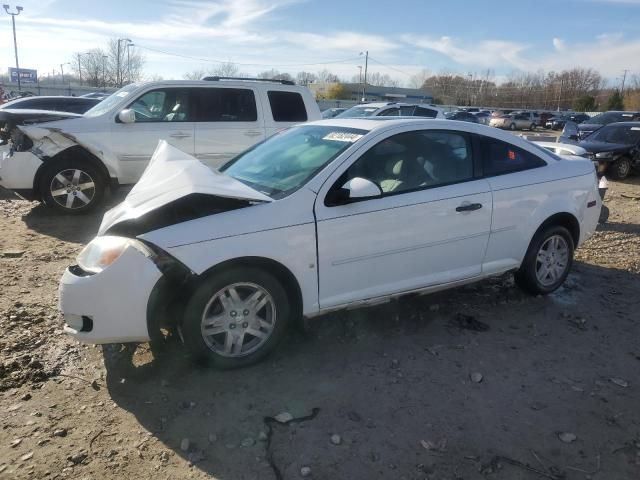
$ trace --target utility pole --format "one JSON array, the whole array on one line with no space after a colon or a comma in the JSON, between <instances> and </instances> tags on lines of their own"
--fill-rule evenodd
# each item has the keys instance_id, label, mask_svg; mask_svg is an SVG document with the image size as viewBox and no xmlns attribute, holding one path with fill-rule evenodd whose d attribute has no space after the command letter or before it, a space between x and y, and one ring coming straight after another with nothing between
<instances>
[{"instance_id":1,"label":"utility pole","mask_svg":"<svg viewBox=\"0 0 640 480\"><path fill-rule=\"evenodd\" d=\"M367 82L368 62L368 51L364 51L365 58L364 77L364 81L362 85L362 102L366 102L366 88ZM363 55L363 52L360 52L360 55Z\"/></svg>"},{"instance_id":2,"label":"utility pole","mask_svg":"<svg viewBox=\"0 0 640 480\"><path fill-rule=\"evenodd\" d=\"M7 14L11 16L12 20L13 35L14 41L14 48L16 65L18 85L18 91L21 91L21 86L20 71L18 57L17 41L16 36L15 17L19 15L24 8L20 6L16 6L16 12L10 12L10 5L4 3L3 7Z\"/></svg>"},{"instance_id":3,"label":"utility pole","mask_svg":"<svg viewBox=\"0 0 640 480\"><path fill-rule=\"evenodd\" d=\"M624 70L624 71L621 88L621 96L624 97L624 92L626 77L629 70L627 69Z\"/></svg>"},{"instance_id":4,"label":"utility pole","mask_svg":"<svg viewBox=\"0 0 640 480\"><path fill-rule=\"evenodd\" d=\"M560 82L560 86L557 103L557 111L560 111L560 104L562 91L563 83L563 79L561 78Z\"/></svg>"},{"instance_id":5,"label":"utility pole","mask_svg":"<svg viewBox=\"0 0 640 480\"><path fill-rule=\"evenodd\" d=\"M106 60L108 57L107 55L103 55L102 58L103 59L102 64L103 70L103 92L106 92Z\"/></svg>"}]
</instances>

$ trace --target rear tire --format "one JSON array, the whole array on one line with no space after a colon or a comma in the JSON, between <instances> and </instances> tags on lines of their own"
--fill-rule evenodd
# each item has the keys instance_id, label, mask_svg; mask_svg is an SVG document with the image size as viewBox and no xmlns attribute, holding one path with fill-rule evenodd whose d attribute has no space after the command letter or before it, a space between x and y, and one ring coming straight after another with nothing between
<instances>
[{"instance_id":1,"label":"rear tire","mask_svg":"<svg viewBox=\"0 0 640 480\"><path fill-rule=\"evenodd\" d=\"M534 123L533 122L530 126L530 131L534 131L536 128L536 124Z\"/></svg>"},{"instance_id":2,"label":"rear tire","mask_svg":"<svg viewBox=\"0 0 640 480\"><path fill-rule=\"evenodd\" d=\"M516 126L515 123L511 123L509 127L510 130L512 131L516 130Z\"/></svg>"},{"instance_id":3,"label":"rear tire","mask_svg":"<svg viewBox=\"0 0 640 480\"><path fill-rule=\"evenodd\" d=\"M38 186L42 202L62 213L75 215L90 212L102 203L107 187L107 180L99 169L90 162L67 158L46 162Z\"/></svg>"},{"instance_id":4,"label":"rear tire","mask_svg":"<svg viewBox=\"0 0 640 480\"><path fill-rule=\"evenodd\" d=\"M525 291L534 295L546 295L560 287L567 277L572 265L574 252L574 241L569 231L564 226L552 225L537 232L531 242L520 268L514 275L516 284Z\"/></svg>"},{"instance_id":5,"label":"rear tire","mask_svg":"<svg viewBox=\"0 0 640 480\"><path fill-rule=\"evenodd\" d=\"M611 176L615 179L622 180L629 176L632 168L630 159L623 157L617 160L610 165L609 169Z\"/></svg>"},{"instance_id":6,"label":"rear tire","mask_svg":"<svg viewBox=\"0 0 640 480\"><path fill-rule=\"evenodd\" d=\"M197 287L188 302L185 310L182 329L185 344L193 356L200 362L222 369L238 368L252 364L260 360L272 352L285 335L292 316L291 303L283 286L270 274L260 269L251 267L235 267L209 276Z\"/></svg>"}]
</instances>

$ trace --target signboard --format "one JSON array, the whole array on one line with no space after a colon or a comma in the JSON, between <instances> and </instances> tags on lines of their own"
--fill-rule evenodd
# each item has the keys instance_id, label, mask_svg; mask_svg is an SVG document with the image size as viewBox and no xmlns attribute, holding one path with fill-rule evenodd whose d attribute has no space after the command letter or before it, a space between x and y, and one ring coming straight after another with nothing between
<instances>
[{"instance_id":1,"label":"signboard","mask_svg":"<svg viewBox=\"0 0 640 480\"><path fill-rule=\"evenodd\" d=\"M37 83L38 79L37 76L37 70L31 69L26 69L20 68L19 73L20 71L20 83ZM18 83L18 69L11 67L9 67L9 73L10 81L14 83Z\"/></svg>"}]
</instances>

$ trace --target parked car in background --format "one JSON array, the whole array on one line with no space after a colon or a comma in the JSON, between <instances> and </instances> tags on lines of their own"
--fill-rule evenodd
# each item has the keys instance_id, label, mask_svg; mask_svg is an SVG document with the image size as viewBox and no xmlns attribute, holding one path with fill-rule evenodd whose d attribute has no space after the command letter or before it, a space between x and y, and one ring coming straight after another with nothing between
<instances>
[{"instance_id":1,"label":"parked car in background","mask_svg":"<svg viewBox=\"0 0 640 480\"><path fill-rule=\"evenodd\" d=\"M0 110L10 109L15 110L22 110L26 109L35 110L42 110L64 112L68 112L82 114L99 103L101 99L67 96L32 96L30 97L24 97L12 100L0 106Z\"/></svg>"},{"instance_id":2,"label":"parked car in background","mask_svg":"<svg viewBox=\"0 0 640 480\"><path fill-rule=\"evenodd\" d=\"M579 124L588 120L591 118L590 116L582 113L572 114L557 115L552 117L546 122L545 127L550 129L557 130L563 129L568 121L575 122L573 123Z\"/></svg>"},{"instance_id":3,"label":"parked car in background","mask_svg":"<svg viewBox=\"0 0 640 480\"><path fill-rule=\"evenodd\" d=\"M491 118L491 113L487 111L483 111L473 114L477 117L478 123L485 125L489 125L489 122Z\"/></svg>"},{"instance_id":4,"label":"parked car in background","mask_svg":"<svg viewBox=\"0 0 640 480\"><path fill-rule=\"evenodd\" d=\"M497 128L513 130L535 130L538 122L536 114L533 112L519 112L491 118L489 125Z\"/></svg>"},{"instance_id":5,"label":"parked car in background","mask_svg":"<svg viewBox=\"0 0 640 480\"><path fill-rule=\"evenodd\" d=\"M126 85L80 117L16 127L21 134L12 136L11 153L0 160L0 185L16 191L28 198L34 198L65 213L83 213L97 206L111 187L137 183L160 140L165 140L212 167L217 167L257 143L291 125L321 118L317 103L308 89L283 80L232 79L213 77L209 81L158 81Z\"/></svg>"},{"instance_id":6,"label":"parked car in background","mask_svg":"<svg viewBox=\"0 0 640 480\"><path fill-rule=\"evenodd\" d=\"M430 118L444 118L444 112L439 108L431 105L423 104L417 104L390 102L376 102L353 106L335 117L336 118L359 118L375 116L412 116Z\"/></svg>"},{"instance_id":7,"label":"parked car in background","mask_svg":"<svg viewBox=\"0 0 640 480\"><path fill-rule=\"evenodd\" d=\"M590 158L587 151L583 148L577 145L557 142L553 142L533 141L534 144L553 152L557 155L569 155L582 157L586 158Z\"/></svg>"},{"instance_id":8,"label":"parked car in background","mask_svg":"<svg viewBox=\"0 0 640 480\"><path fill-rule=\"evenodd\" d=\"M588 119L584 119L582 123L576 122L578 125L578 139L582 140L595 131L602 127L611 123L619 122L640 121L640 112L614 111L609 111L600 114Z\"/></svg>"},{"instance_id":9,"label":"parked car in background","mask_svg":"<svg viewBox=\"0 0 640 480\"><path fill-rule=\"evenodd\" d=\"M456 111L452 112L445 113L445 118L452 120L456 120L469 122L474 123L479 123L478 117L472 113L464 111Z\"/></svg>"},{"instance_id":10,"label":"parked car in background","mask_svg":"<svg viewBox=\"0 0 640 480\"><path fill-rule=\"evenodd\" d=\"M348 110L345 108L330 108L323 111L322 112L322 118L326 119L335 117L346 110Z\"/></svg>"},{"instance_id":11,"label":"parked car in background","mask_svg":"<svg viewBox=\"0 0 640 480\"><path fill-rule=\"evenodd\" d=\"M536 124L540 127L546 127L546 125L547 121L555 115L553 112L542 112L538 114L538 124Z\"/></svg>"},{"instance_id":12,"label":"parked car in background","mask_svg":"<svg viewBox=\"0 0 640 480\"><path fill-rule=\"evenodd\" d=\"M598 173L609 175L617 179L624 179L634 171L640 174L640 121L635 122L624 122L608 124L599 129L577 144L587 151L589 156L597 165Z\"/></svg>"},{"instance_id":13,"label":"parked car in background","mask_svg":"<svg viewBox=\"0 0 640 480\"><path fill-rule=\"evenodd\" d=\"M241 367L267 356L298 318L385 300L409 293L438 291L514 270L517 285L533 295L548 294L561 287L571 269L574 250L594 234L601 206L593 165L586 159L565 160L514 135L467 122L409 119L332 119L293 127L248 150L216 171L162 141L143 176L123 202L105 214L97 237L89 243L61 279L59 304L63 314L66 332L81 341L92 343L138 342L161 338L161 331L179 331L190 354L220 368Z\"/></svg>"}]
</instances>

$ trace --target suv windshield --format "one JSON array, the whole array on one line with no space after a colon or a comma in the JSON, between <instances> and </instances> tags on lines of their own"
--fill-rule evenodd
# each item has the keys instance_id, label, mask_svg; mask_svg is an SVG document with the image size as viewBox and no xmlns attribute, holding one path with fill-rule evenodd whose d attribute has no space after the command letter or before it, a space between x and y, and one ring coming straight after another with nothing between
<instances>
[{"instance_id":1,"label":"suv windshield","mask_svg":"<svg viewBox=\"0 0 640 480\"><path fill-rule=\"evenodd\" d=\"M336 118L351 118L366 117L371 116L380 108L376 107L371 107L355 106L346 110L335 117Z\"/></svg>"},{"instance_id":2,"label":"suv windshield","mask_svg":"<svg viewBox=\"0 0 640 480\"><path fill-rule=\"evenodd\" d=\"M335 158L368 132L364 130L327 126L301 126L286 130L255 146L223 166L220 170L226 174L273 198L282 198L298 189Z\"/></svg>"},{"instance_id":3,"label":"suv windshield","mask_svg":"<svg viewBox=\"0 0 640 480\"><path fill-rule=\"evenodd\" d=\"M615 144L631 145L640 142L640 126L609 125L601 128L589 136L589 141L596 141Z\"/></svg>"},{"instance_id":4,"label":"suv windshield","mask_svg":"<svg viewBox=\"0 0 640 480\"><path fill-rule=\"evenodd\" d=\"M137 84L128 84L100 102L84 114L85 117L94 117L99 116L108 112L124 98L128 96L131 92L140 86Z\"/></svg>"}]
</instances>

